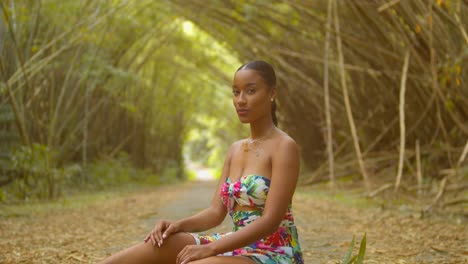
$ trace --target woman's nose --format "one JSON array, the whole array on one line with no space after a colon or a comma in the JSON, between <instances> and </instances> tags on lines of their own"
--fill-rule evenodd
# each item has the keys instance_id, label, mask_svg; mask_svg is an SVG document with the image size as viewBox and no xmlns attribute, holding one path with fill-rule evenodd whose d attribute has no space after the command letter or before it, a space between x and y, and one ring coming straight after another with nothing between
<instances>
[{"instance_id":1,"label":"woman's nose","mask_svg":"<svg viewBox=\"0 0 468 264\"><path fill-rule=\"evenodd\" d=\"M247 100L246 102L246 96L244 92L240 92L238 96L236 98L236 102L238 105L242 105L246 104Z\"/></svg>"}]
</instances>

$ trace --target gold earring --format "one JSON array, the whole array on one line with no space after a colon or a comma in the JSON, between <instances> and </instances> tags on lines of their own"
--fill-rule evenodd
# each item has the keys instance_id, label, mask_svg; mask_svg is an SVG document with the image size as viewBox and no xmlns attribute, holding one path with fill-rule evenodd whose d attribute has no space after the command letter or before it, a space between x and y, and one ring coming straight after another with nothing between
<instances>
[{"instance_id":1,"label":"gold earring","mask_svg":"<svg viewBox=\"0 0 468 264\"><path fill-rule=\"evenodd\" d=\"M274 102L274 98L271 98L271 102Z\"/></svg>"}]
</instances>

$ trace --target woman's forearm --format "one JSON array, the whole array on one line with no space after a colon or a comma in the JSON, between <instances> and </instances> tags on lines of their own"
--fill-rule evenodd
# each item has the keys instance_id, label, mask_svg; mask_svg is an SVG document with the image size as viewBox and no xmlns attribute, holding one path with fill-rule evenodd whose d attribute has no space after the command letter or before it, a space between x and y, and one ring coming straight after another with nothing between
<instances>
[{"instance_id":1,"label":"woman's forearm","mask_svg":"<svg viewBox=\"0 0 468 264\"><path fill-rule=\"evenodd\" d=\"M180 225L180 231L189 232L199 232L208 230L220 224L224 219L226 215L226 211L223 212L212 207L210 207L190 217L182 219L176 222Z\"/></svg>"},{"instance_id":2,"label":"woman's forearm","mask_svg":"<svg viewBox=\"0 0 468 264\"><path fill-rule=\"evenodd\" d=\"M251 244L271 234L277 230L279 223L278 224L265 217L261 217L256 220L250 224L239 230L212 243L208 244L216 255L219 254L241 248Z\"/></svg>"}]
</instances>

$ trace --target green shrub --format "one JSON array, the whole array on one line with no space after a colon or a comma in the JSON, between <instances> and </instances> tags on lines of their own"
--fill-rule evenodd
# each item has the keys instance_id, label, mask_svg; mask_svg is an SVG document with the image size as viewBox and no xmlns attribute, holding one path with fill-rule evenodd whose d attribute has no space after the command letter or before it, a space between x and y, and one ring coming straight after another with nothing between
<instances>
[{"instance_id":1,"label":"green shrub","mask_svg":"<svg viewBox=\"0 0 468 264\"><path fill-rule=\"evenodd\" d=\"M30 147L26 146L20 146L10 153L7 163L9 167L5 169L11 173L12 183L2 188L2 193L0 196L0 201L11 200L24 200L52 198L60 196L61 192L61 186L66 179L66 174L64 169L54 167L53 160L55 162L57 153L42 145L38 144L34 144Z\"/></svg>"},{"instance_id":2,"label":"green shrub","mask_svg":"<svg viewBox=\"0 0 468 264\"><path fill-rule=\"evenodd\" d=\"M107 187L114 187L133 182L156 184L160 184L160 178L157 176L146 170L135 168L131 162L128 155L124 152L120 152L116 159L106 159L98 160L89 165L85 173L86 175L86 180L84 188L89 189L103 189Z\"/></svg>"},{"instance_id":3,"label":"green shrub","mask_svg":"<svg viewBox=\"0 0 468 264\"><path fill-rule=\"evenodd\" d=\"M92 162L85 168L81 165L77 163L60 167L54 165L57 159L57 153L42 145L34 144L30 147L22 146L17 148L10 154L6 163L8 167L3 169L13 172L12 181L0 189L0 202L13 202L20 201L52 199L82 191L98 190L132 184L156 185L171 180L175 180L179 169L177 168L166 168L164 171L165 178L162 178L146 170L135 168L132 164L127 154L123 152L118 154L117 158L113 159L103 159Z\"/></svg>"}]
</instances>

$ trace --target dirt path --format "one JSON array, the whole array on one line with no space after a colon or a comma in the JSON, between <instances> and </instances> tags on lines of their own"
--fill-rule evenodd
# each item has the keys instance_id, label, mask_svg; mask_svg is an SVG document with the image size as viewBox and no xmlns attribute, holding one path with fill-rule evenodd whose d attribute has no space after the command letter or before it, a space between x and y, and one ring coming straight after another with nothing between
<instances>
[{"instance_id":1,"label":"dirt path","mask_svg":"<svg viewBox=\"0 0 468 264\"><path fill-rule=\"evenodd\" d=\"M411 211L405 212L393 210L385 210L380 207L370 205L348 195L343 197L327 192L317 195L313 195L316 189L309 187L299 189L295 198L295 213L302 237L307 263L337 263L344 255L354 234L359 241L366 231L367 235L366 263L468 263L468 237L466 223L461 222L457 223L448 222L441 219L421 219L420 215Z\"/></svg>"},{"instance_id":2,"label":"dirt path","mask_svg":"<svg viewBox=\"0 0 468 264\"><path fill-rule=\"evenodd\" d=\"M111 193L92 198L88 201L69 200L68 204L49 206L44 205L20 209L2 208L4 217L0 218L0 263L93 263L111 253L142 240L158 218L177 219L194 213L204 208L210 202L216 183L208 181L200 181L122 193ZM366 231L368 242L365 263L468 263L467 234L466 223L449 223L442 221L421 219L413 214L379 209L378 207L365 207L353 205L348 202L337 201L336 195L327 193L317 194L317 189L309 188L298 188L294 201L294 212L305 257L306 263L337 263L344 255L354 234L359 240ZM218 230L230 230L229 218Z\"/></svg>"}]
</instances>

